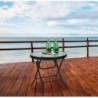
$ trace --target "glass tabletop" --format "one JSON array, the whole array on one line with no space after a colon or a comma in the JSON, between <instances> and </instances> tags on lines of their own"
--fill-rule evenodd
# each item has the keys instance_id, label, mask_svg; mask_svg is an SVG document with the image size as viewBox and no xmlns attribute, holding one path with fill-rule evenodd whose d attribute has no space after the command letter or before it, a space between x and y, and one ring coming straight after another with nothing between
<instances>
[{"instance_id":1,"label":"glass tabletop","mask_svg":"<svg viewBox=\"0 0 98 98\"><path fill-rule=\"evenodd\" d=\"M48 54L44 54L44 53L40 51L41 52L34 52L30 54L30 57L34 59L41 59L46 60L59 59L64 58L68 55L64 52L60 51L58 53L54 53L52 52Z\"/></svg>"}]
</instances>

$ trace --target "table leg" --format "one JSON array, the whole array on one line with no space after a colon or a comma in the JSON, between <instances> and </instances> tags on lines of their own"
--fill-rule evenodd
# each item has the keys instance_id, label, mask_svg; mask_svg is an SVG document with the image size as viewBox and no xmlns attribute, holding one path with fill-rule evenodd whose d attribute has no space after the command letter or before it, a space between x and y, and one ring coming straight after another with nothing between
<instances>
[{"instance_id":1,"label":"table leg","mask_svg":"<svg viewBox=\"0 0 98 98\"><path fill-rule=\"evenodd\" d=\"M37 69L34 79L31 84L32 86L33 84L37 78L40 66L39 66L41 61L38 60L36 61Z\"/></svg>"},{"instance_id":2,"label":"table leg","mask_svg":"<svg viewBox=\"0 0 98 98\"><path fill-rule=\"evenodd\" d=\"M39 78L41 81L41 86L42 96L44 96L44 82L41 76L40 70L40 66L41 60L38 60L36 61L37 69L34 80L33 81L31 84L32 85L36 80L39 74Z\"/></svg>"},{"instance_id":3,"label":"table leg","mask_svg":"<svg viewBox=\"0 0 98 98\"><path fill-rule=\"evenodd\" d=\"M57 60L54 60L54 64L55 64L57 68L57 72L56 75L58 76L59 75L61 80L64 85L65 85L65 83L60 72L60 70L62 63L64 59L62 59L60 63L60 65L58 65Z\"/></svg>"}]
</instances>

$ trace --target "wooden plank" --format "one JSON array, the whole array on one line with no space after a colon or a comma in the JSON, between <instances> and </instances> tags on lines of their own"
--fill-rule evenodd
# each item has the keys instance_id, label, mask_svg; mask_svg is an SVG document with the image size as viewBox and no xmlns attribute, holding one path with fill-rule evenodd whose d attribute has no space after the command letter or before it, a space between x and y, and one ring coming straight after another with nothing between
<instances>
[{"instance_id":1,"label":"wooden plank","mask_svg":"<svg viewBox=\"0 0 98 98\"><path fill-rule=\"evenodd\" d=\"M4 75L4 73L12 67L13 67L13 64L4 64L0 65L0 74L1 76L3 72Z\"/></svg>"},{"instance_id":2,"label":"wooden plank","mask_svg":"<svg viewBox=\"0 0 98 98\"><path fill-rule=\"evenodd\" d=\"M79 69L83 71L85 76L84 79L88 82L89 80L89 83L88 83L93 90L94 90L97 95L98 95L98 85L95 83L97 82L95 78L93 82L92 79L94 78L92 78L94 74L96 67L95 68L91 66L94 66L94 63L90 63L89 59L87 62L86 59L84 59L85 63L84 65L84 63L80 65L83 65L81 66L83 67L79 66L81 68ZM82 62L80 58L79 64L80 63ZM86 67L85 65L86 63ZM95 61L95 63L96 63L96 62ZM88 66L89 66L89 67L88 68ZM93 68L94 68L94 69L93 70ZM90 70L91 70L91 71L90 72ZM95 81L95 82L94 83L94 81Z\"/></svg>"},{"instance_id":3,"label":"wooden plank","mask_svg":"<svg viewBox=\"0 0 98 98\"><path fill-rule=\"evenodd\" d=\"M89 68L86 67L89 67L89 65L87 64L85 65L85 69L88 69L86 71L82 69L83 68L83 64L82 63L84 60L83 58L82 61L80 62L80 60L78 59L77 60L73 60L72 65L71 67L73 67L73 70L76 70L77 74L80 76L78 78L80 77L79 81L81 83L81 85L89 95L98 95L98 93L96 91L94 91L93 87L91 86L90 80L88 80L88 76L86 77L85 72L88 72L88 70ZM72 60L70 61L70 64ZM80 68L80 67L82 67ZM75 74L75 72L74 73ZM67 64L68 65L68 64ZM74 65L73 65L74 64ZM73 67L74 66L74 67ZM77 79L78 80L78 79ZM81 79L81 80L80 80Z\"/></svg>"},{"instance_id":4,"label":"wooden plank","mask_svg":"<svg viewBox=\"0 0 98 98\"><path fill-rule=\"evenodd\" d=\"M50 82L46 82L45 84L44 82L44 96L53 96L52 87ZM46 75L44 76L49 76L49 71L50 70L46 69L44 74ZM47 61L43 61L42 64L43 62L43 67L49 67L47 65ZM46 78L45 81L50 81L50 78Z\"/></svg>"},{"instance_id":5,"label":"wooden plank","mask_svg":"<svg viewBox=\"0 0 98 98\"><path fill-rule=\"evenodd\" d=\"M44 85L44 95L47 96L53 96L53 94L51 82L46 82ZM44 61L45 68L46 67L48 67L47 62L46 60L46 62ZM47 68L46 72L47 70L47 76L51 75L49 74L49 70ZM50 78L49 78L45 81L50 81Z\"/></svg>"},{"instance_id":6,"label":"wooden plank","mask_svg":"<svg viewBox=\"0 0 98 98\"><path fill-rule=\"evenodd\" d=\"M40 79L37 79L36 91L35 96L42 96L42 88L41 90L42 87Z\"/></svg>"},{"instance_id":7,"label":"wooden plank","mask_svg":"<svg viewBox=\"0 0 98 98\"><path fill-rule=\"evenodd\" d=\"M75 61L74 63L74 67L71 63L71 65L69 64L70 67L73 68L74 71L70 71L76 76L77 79L80 83L83 88L87 94L89 96L94 94L93 90L92 89L89 84L89 82L88 84L86 80L84 80L84 76L83 71L81 76L81 72L78 67Z\"/></svg>"},{"instance_id":8,"label":"wooden plank","mask_svg":"<svg viewBox=\"0 0 98 98\"><path fill-rule=\"evenodd\" d=\"M12 87L17 79L22 69L23 65L22 63L21 66L18 66L18 64L16 64L17 68L16 66L15 70L13 69L10 77L9 78L9 79L6 83L2 90L0 92L1 97L2 96L6 96L9 92ZM14 71L13 72L13 70L14 70Z\"/></svg>"},{"instance_id":9,"label":"wooden plank","mask_svg":"<svg viewBox=\"0 0 98 98\"><path fill-rule=\"evenodd\" d=\"M89 67L89 72L91 72L92 75L97 78L96 79L93 78L94 80L96 80L96 81L98 80L98 66L95 65L98 65L98 61L97 58L93 58L93 59L92 58L89 58L89 62L87 61L88 62L88 66L90 64L91 66ZM92 73L93 73L93 74ZM97 80L96 79L97 79Z\"/></svg>"},{"instance_id":10,"label":"wooden plank","mask_svg":"<svg viewBox=\"0 0 98 98\"><path fill-rule=\"evenodd\" d=\"M71 94L67 85L66 86L66 81L64 85L61 81L58 81L59 85L59 87L63 96L71 96Z\"/></svg>"},{"instance_id":11,"label":"wooden plank","mask_svg":"<svg viewBox=\"0 0 98 98\"><path fill-rule=\"evenodd\" d=\"M22 69L20 74L18 78L15 82L13 86L10 91L9 90L8 96L17 96L21 85L22 83L23 80L24 82L24 77L27 71L26 71L29 67L27 64L27 62Z\"/></svg>"},{"instance_id":12,"label":"wooden plank","mask_svg":"<svg viewBox=\"0 0 98 98\"><path fill-rule=\"evenodd\" d=\"M70 92L69 89L66 83L66 81L64 81L64 79L62 78L62 81L60 80L58 82L60 90L63 96L71 96L71 94ZM61 60L56 61L58 62L58 65L60 65ZM57 69L54 69L55 74L57 72ZM62 73L61 68L60 68L60 73ZM63 63L62 64L61 67L63 66ZM62 81L65 83L62 83ZM62 75L65 74L63 73ZM64 62L64 61L63 61Z\"/></svg>"},{"instance_id":13,"label":"wooden plank","mask_svg":"<svg viewBox=\"0 0 98 98\"><path fill-rule=\"evenodd\" d=\"M50 82L48 82L44 84L44 96L53 96L52 87Z\"/></svg>"},{"instance_id":14,"label":"wooden plank","mask_svg":"<svg viewBox=\"0 0 98 98\"><path fill-rule=\"evenodd\" d=\"M29 83L27 91L26 96L35 96L36 84L36 83L35 81L33 85L31 85L31 84L34 79L36 71L36 66L34 61L32 64L32 66L33 66L31 74Z\"/></svg>"},{"instance_id":15,"label":"wooden plank","mask_svg":"<svg viewBox=\"0 0 98 98\"><path fill-rule=\"evenodd\" d=\"M52 87L51 82L47 82L45 85L45 96L53 96L53 91ZM48 74L46 75L51 75L53 73L50 74L49 70L47 68L47 72ZM50 63L48 66L48 60L46 63L46 67L50 67ZM50 77L48 81L51 81ZM48 87L50 88L47 88Z\"/></svg>"},{"instance_id":16,"label":"wooden plank","mask_svg":"<svg viewBox=\"0 0 98 98\"><path fill-rule=\"evenodd\" d=\"M4 88L8 81L10 77L13 73L16 68L19 68L13 64L11 64L8 68L6 65L6 68L4 68L3 72L0 76L0 93L3 88Z\"/></svg>"},{"instance_id":17,"label":"wooden plank","mask_svg":"<svg viewBox=\"0 0 98 98\"><path fill-rule=\"evenodd\" d=\"M0 72L2 69L3 68L7 65L5 64L0 64Z\"/></svg>"},{"instance_id":18,"label":"wooden plank","mask_svg":"<svg viewBox=\"0 0 98 98\"><path fill-rule=\"evenodd\" d=\"M50 81L52 81L51 83L53 91L53 95L56 96L62 96L62 93L61 92L57 81L53 81L55 78L50 78ZM55 74L54 69L50 69L52 70L49 70L49 74L55 75L53 74ZM51 65L49 66L53 66L53 62L49 61L48 63L51 63L47 66Z\"/></svg>"},{"instance_id":19,"label":"wooden plank","mask_svg":"<svg viewBox=\"0 0 98 98\"><path fill-rule=\"evenodd\" d=\"M17 95L20 96L26 96L27 91L30 80L30 75L32 71L33 70L31 70L33 66L32 65L28 63L27 65L26 63L27 67L26 68L22 73L24 72L25 73L22 79L22 81L19 91Z\"/></svg>"},{"instance_id":20,"label":"wooden plank","mask_svg":"<svg viewBox=\"0 0 98 98\"><path fill-rule=\"evenodd\" d=\"M36 96L42 96L42 87L41 80L39 78L37 81L36 92ZM41 77L45 77L48 76L47 69L40 69ZM47 61L41 61L40 66L42 67L40 68L44 68L47 67L46 62ZM47 84L44 82L50 80L48 78L44 78L43 82L44 84L44 86ZM46 88L44 87L44 95L47 95L45 94L47 90L45 91Z\"/></svg>"},{"instance_id":21,"label":"wooden plank","mask_svg":"<svg viewBox=\"0 0 98 98\"><path fill-rule=\"evenodd\" d=\"M64 75L63 76L66 81L66 85L67 84L70 91L73 97L74 96L83 96L84 94L84 96L88 94L84 91L84 90L79 82L75 77L70 71L70 69L69 71L70 67L69 69L67 64L65 68L65 66L62 66L62 71L66 74ZM64 70L65 69L67 70Z\"/></svg>"},{"instance_id":22,"label":"wooden plank","mask_svg":"<svg viewBox=\"0 0 98 98\"><path fill-rule=\"evenodd\" d=\"M69 66L67 66L70 72L71 75L74 77L75 80L77 80L77 86L78 86L79 90L83 96L84 95L84 96L90 96L90 94L88 92L86 92L86 90L85 90L89 86L86 84L85 87L83 85L85 83L85 81L83 81L83 79L80 80L81 77L79 77L77 75L78 70L76 71L74 70L74 68L71 68L71 66L73 66L73 63L70 63ZM75 65L76 63L74 63ZM70 66L70 65L72 65ZM87 85L87 86L86 85Z\"/></svg>"}]
</instances>

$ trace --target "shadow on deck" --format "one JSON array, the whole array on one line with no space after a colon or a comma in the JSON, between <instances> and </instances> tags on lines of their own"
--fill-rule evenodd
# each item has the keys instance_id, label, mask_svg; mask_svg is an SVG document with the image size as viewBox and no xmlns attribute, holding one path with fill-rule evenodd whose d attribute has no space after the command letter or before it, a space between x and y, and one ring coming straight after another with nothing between
<instances>
[{"instance_id":1,"label":"shadow on deck","mask_svg":"<svg viewBox=\"0 0 98 98\"><path fill-rule=\"evenodd\" d=\"M49 82L45 83L44 86L44 91L45 89L44 95L47 96L98 96L98 57L92 57L90 58L82 58L68 59L64 60L64 61L61 68L61 73L66 85L64 86L61 81ZM34 78L35 72L36 72L36 68L35 63L27 62L26 63L22 63L6 64L0 64L0 96L41 96L41 83L38 79L36 84L35 82L34 85L30 85ZM53 69L49 70L41 71L41 74L44 76L48 74L53 74L56 72L55 69ZM43 66L47 65L45 63L47 62L43 61L42 63L42 67ZM50 65L54 65L50 62L50 63L48 62ZM55 78L51 78L50 80L54 79Z\"/></svg>"}]
</instances>

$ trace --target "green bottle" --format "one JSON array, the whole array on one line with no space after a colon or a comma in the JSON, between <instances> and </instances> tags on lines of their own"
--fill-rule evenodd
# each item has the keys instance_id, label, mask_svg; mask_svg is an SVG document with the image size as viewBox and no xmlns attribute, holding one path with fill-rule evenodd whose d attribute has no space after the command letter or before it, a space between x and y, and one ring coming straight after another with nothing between
<instances>
[{"instance_id":1,"label":"green bottle","mask_svg":"<svg viewBox=\"0 0 98 98\"><path fill-rule=\"evenodd\" d=\"M53 51L54 53L58 53L59 49L59 46L57 40L55 38L53 46Z\"/></svg>"},{"instance_id":2,"label":"green bottle","mask_svg":"<svg viewBox=\"0 0 98 98\"><path fill-rule=\"evenodd\" d=\"M49 39L48 38L46 45L46 50L47 52L51 52L51 43Z\"/></svg>"}]
</instances>

